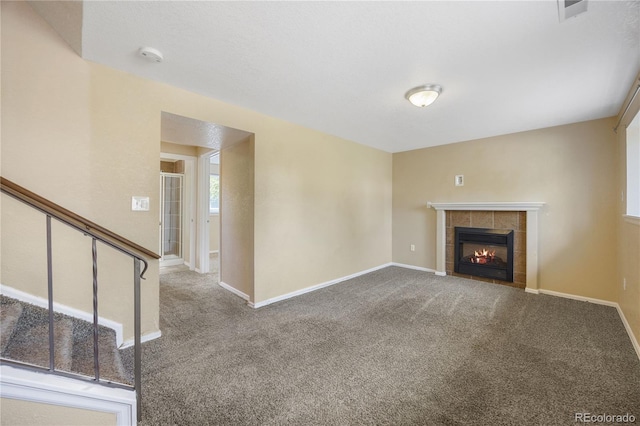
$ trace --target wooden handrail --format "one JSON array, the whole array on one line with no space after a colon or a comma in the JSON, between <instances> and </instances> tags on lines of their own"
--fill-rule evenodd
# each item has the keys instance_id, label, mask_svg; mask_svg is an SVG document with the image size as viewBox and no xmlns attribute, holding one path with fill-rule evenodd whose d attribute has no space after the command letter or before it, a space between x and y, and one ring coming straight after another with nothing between
<instances>
[{"instance_id":1,"label":"wooden handrail","mask_svg":"<svg viewBox=\"0 0 640 426\"><path fill-rule=\"evenodd\" d=\"M98 233L108 238L113 242L125 246L123 247L153 259L160 259L159 255L83 217L54 203L39 195L34 193L19 185L5 178L0 176L0 190L22 201L43 211L60 220L69 220L75 222L76 225L90 232Z\"/></svg>"}]
</instances>

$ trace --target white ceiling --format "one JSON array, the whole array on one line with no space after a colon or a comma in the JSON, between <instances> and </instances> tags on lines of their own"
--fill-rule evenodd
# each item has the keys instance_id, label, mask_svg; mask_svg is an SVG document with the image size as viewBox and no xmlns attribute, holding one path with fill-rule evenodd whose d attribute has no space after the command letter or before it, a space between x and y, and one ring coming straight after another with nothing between
<instances>
[{"instance_id":1,"label":"white ceiling","mask_svg":"<svg viewBox=\"0 0 640 426\"><path fill-rule=\"evenodd\" d=\"M636 1L588 1L588 12L560 23L557 2L553 1L342 2L260 2L162 1L144 2L88 1L83 6L82 49L83 58L205 95L390 152L408 150L612 116L617 114L640 67L640 3ZM408 88L427 83L442 84L443 94L432 106L420 110L403 99ZM137 50L144 46L152 46L165 54L163 63L151 63L137 56Z\"/></svg>"}]
</instances>

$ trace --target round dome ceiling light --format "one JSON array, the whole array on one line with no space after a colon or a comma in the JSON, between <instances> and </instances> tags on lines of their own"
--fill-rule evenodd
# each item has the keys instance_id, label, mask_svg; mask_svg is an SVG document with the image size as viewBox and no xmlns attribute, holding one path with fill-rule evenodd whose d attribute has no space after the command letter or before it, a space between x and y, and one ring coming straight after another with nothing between
<instances>
[{"instance_id":1,"label":"round dome ceiling light","mask_svg":"<svg viewBox=\"0 0 640 426\"><path fill-rule=\"evenodd\" d=\"M442 91L442 86L435 84L430 84L417 87L410 90L405 94L405 98L411 102L414 105L418 107L425 107L431 104L435 101Z\"/></svg>"},{"instance_id":2,"label":"round dome ceiling light","mask_svg":"<svg viewBox=\"0 0 640 426\"><path fill-rule=\"evenodd\" d=\"M139 51L139 55L144 58L152 62L156 62L157 63L162 62L163 58L163 53L158 50L154 48L148 47L142 47Z\"/></svg>"}]
</instances>

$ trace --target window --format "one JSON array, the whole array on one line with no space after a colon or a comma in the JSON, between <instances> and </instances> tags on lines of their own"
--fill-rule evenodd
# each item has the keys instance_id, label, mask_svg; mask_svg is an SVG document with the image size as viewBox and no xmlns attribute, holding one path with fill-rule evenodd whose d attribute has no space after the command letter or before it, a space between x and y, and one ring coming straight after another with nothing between
<instances>
[{"instance_id":1,"label":"window","mask_svg":"<svg viewBox=\"0 0 640 426\"><path fill-rule=\"evenodd\" d=\"M627 171L627 197L626 214L629 216L640 217L640 113L638 113L627 127L626 134L626 149Z\"/></svg>"},{"instance_id":2,"label":"window","mask_svg":"<svg viewBox=\"0 0 640 426\"><path fill-rule=\"evenodd\" d=\"M219 175L215 174L210 174L210 197L209 204L210 214L219 214Z\"/></svg>"}]
</instances>

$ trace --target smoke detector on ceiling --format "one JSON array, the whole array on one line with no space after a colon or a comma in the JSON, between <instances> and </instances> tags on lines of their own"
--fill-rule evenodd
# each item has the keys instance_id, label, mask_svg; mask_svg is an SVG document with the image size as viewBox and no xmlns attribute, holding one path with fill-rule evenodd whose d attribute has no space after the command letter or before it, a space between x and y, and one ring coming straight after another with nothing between
<instances>
[{"instance_id":1,"label":"smoke detector on ceiling","mask_svg":"<svg viewBox=\"0 0 640 426\"><path fill-rule=\"evenodd\" d=\"M587 11L587 6L588 0L557 0L558 4L559 19L561 23L562 22L570 18L574 17Z\"/></svg>"},{"instance_id":2,"label":"smoke detector on ceiling","mask_svg":"<svg viewBox=\"0 0 640 426\"><path fill-rule=\"evenodd\" d=\"M162 62L163 58L163 53L158 50L154 48L148 47L142 47L139 51L139 55L144 58L152 62L158 62L156 63Z\"/></svg>"}]
</instances>

